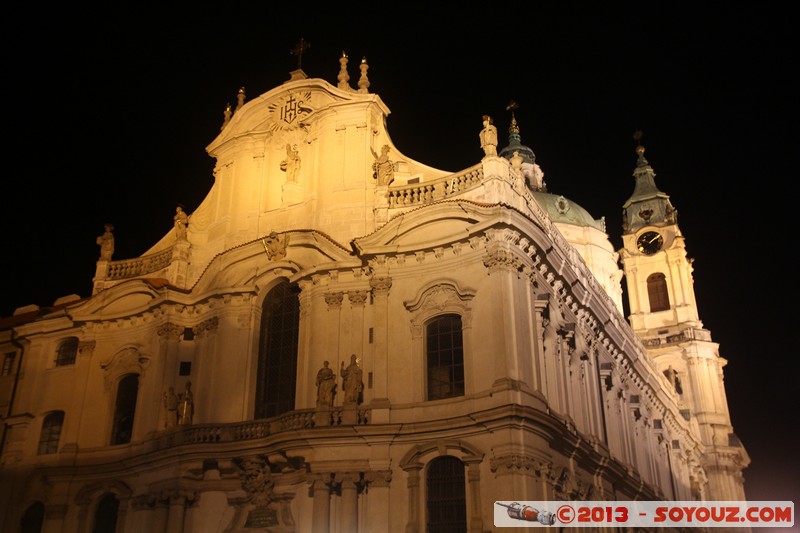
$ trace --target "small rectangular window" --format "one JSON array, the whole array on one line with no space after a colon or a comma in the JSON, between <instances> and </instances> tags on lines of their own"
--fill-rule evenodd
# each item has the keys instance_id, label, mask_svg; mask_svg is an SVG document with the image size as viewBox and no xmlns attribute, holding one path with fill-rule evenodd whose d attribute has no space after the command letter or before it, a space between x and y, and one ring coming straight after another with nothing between
<instances>
[{"instance_id":1,"label":"small rectangular window","mask_svg":"<svg viewBox=\"0 0 800 533\"><path fill-rule=\"evenodd\" d=\"M11 375L13 367L16 354L15 352L9 352L4 355L2 370L0 375L4 376Z\"/></svg>"},{"instance_id":2,"label":"small rectangular window","mask_svg":"<svg viewBox=\"0 0 800 533\"><path fill-rule=\"evenodd\" d=\"M190 375L191 371L191 362L182 361L181 363L180 361L179 375L182 376L186 376Z\"/></svg>"}]
</instances>

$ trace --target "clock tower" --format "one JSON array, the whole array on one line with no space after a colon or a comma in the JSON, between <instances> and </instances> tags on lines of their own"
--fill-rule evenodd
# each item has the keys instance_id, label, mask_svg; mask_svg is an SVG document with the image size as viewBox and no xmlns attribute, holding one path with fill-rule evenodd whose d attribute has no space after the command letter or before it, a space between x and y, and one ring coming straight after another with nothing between
<instances>
[{"instance_id":1,"label":"clock tower","mask_svg":"<svg viewBox=\"0 0 800 533\"><path fill-rule=\"evenodd\" d=\"M631 326L666 379L666 386L681 407L686 420L699 425L705 453L696 456L690 451L671 450L674 455L682 457L690 468L694 498L705 500L746 500L741 472L749 463L749 457L733 431L728 410L723 379L723 368L727 361L719 355L719 345L712 341L710 331L704 329L700 320L693 285L693 260L687 257L684 238L677 224L677 211L672 205L668 195L659 190L655 183L655 173L644 156L644 148L640 143L636 149L638 157L633 174L635 181L633 195L623 204L623 246L620 255L626 281ZM642 134L638 131L634 137L638 142Z\"/></svg>"}]
</instances>

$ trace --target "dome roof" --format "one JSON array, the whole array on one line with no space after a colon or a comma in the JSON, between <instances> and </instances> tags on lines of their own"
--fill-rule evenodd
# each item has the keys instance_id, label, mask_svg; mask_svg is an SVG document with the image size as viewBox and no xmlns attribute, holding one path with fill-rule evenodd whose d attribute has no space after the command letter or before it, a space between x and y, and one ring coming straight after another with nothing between
<instances>
[{"instance_id":1,"label":"dome roof","mask_svg":"<svg viewBox=\"0 0 800 533\"><path fill-rule=\"evenodd\" d=\"M529 191L537 202L550 218L553 222L558 223L570 224L585 227L592 227L605 233L605 218L595 219L584 208L562 196L540 191Z\"/></svg>"}]
</instances>

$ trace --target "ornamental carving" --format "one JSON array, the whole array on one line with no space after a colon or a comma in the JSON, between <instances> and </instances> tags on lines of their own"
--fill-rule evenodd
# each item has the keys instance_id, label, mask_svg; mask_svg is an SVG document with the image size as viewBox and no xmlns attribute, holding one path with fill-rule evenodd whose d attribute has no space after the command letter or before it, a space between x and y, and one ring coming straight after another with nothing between
<instances>
[{"instance_id":1,"label":"ornamental carving","mask_svg":"<svg viewBox=\"0 0 800 533\"><path fill-rule=\"evenodd\" d=\"M128 374L143 374L150 363L150 357L140 352L137 347L129 346L118 351L107 360L100 362L100 367L105 371L104 382L104 386L107 391L111 390L113 383L122 376Z\"/></svg>"},{"instance_id":2,"label":"ornamental carving","mask_svg":"<svg viewBox=\"0 0 800 533\"><path fill-rule=\"evenodd\" d=\"M324 294L325 301L328 306L328 309L336 308L340 308L342 304L343 300L344 293L340 292L329 292Z\"/></svg>"},{"instance_id":3,"label":"ornamental carving","mask_svg":"<svg viewBox=\"0 0 800 533\"><path fill-rule=\"evenodd\" d=\"M194 335L198 338L202 338L207 332L214 331L218 328L219 322L219 317L213 317L200 323L193 328L192 327Z\"/></svg>"},{"instance_id":4,"label":"ornamental carving","mask_svg":"<svg viewBox=\"0 0 800 533\"><path fill-rule=\"evenodd\" d=\"M500 474L515 474L519 473L540 478L551 470L551 465L547 462L522 454L512 454L495 457L490 459L490 468L493 473Z\"/></svg>"},{"instance_id":5,"label":"ornamental carving","mask_svg":"<svg viewBox=\"0 0 800 533\"><path fill-rule=\"evenodd\" d=\"M256 455L242 458L235 462L240 470L240 477L243 490L247 493L249 501L257 507L265 507L272 501L275 483L272 477L269 463L261 456Z\"/></svg>"}]
</instances>

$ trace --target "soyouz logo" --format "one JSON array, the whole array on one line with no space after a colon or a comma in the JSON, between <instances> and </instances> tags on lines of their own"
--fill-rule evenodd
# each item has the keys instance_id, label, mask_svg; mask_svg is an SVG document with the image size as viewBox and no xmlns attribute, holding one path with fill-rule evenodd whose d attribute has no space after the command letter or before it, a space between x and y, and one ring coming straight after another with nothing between
<instances>
[{"instance_id":1,"label":"soyouz logo","mask_svg":"<svg viewBox=\"0 0 800 533\"><path fill-rule=\"evenodd\" d=\"M641 527L726 527L771 528L784 527L789 528L794 526L794 503L790 501L755 501L751 502L731 501L574 501L518 501L508 502L496 501L494 508L494 527L537 527L560 526L587 527L618 526Z\"/></svg>"}]
</instances>

